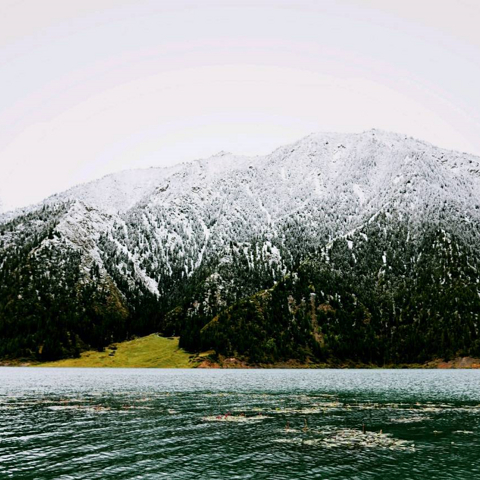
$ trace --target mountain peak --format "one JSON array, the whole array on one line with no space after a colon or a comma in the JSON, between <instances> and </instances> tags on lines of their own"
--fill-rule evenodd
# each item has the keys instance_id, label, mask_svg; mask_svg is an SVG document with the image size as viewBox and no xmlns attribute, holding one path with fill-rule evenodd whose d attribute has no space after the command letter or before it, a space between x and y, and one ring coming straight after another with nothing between
<instances>
[{"instance_id":1,"label":"mountain peak","mask_svg":"<svg viewBox=\"0 0 480 480\"><path fill-rule=\"evenodd\" d=\"M228 155L232 155L232 153L231 152L227 152L227 151L222 150L218 152L211 157L223 157Z\"/></svg>"}]
</instances>

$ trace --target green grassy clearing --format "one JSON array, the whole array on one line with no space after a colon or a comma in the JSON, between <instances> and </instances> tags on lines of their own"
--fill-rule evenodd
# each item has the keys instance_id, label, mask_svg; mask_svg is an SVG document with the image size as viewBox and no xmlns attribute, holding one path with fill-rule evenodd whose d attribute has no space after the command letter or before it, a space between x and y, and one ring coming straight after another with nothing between
<instances>
[{"instance_id":1,"label":"green grassy clearing","mask_svg":"<svg viewBox=\"0 0 480 480\"><path fill-rule=\"evenodd\" d=\"M191 355L178 347L178 338L170 339L153 334L148 336L139 338L133 340L115 344L116 350L108 348L103 352L93 351L87 351L82 353L80 358L68 359L37 364L34 366L49 367L101 367L124 368L191 368L197 365L189 360Z\"/></svg>"}]
</instances>

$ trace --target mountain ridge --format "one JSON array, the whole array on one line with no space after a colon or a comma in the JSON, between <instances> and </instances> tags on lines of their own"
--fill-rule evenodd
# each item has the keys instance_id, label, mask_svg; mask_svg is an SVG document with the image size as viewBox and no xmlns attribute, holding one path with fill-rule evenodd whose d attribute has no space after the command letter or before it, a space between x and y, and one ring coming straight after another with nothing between
<instances>
[{"instance_id":1,"label":"mountain ridge","mask_svg":"<svg viewBox=\"0 0 480 480\"><path fill-rule=\"evenodd\" d=\"M41 204L1 219L0 265L6 285L0 291L0 337L10 338L11 325L19 321L19 290L30 290L31 303L27 309L33 318L50 314L45 301L24 278L34 251L45 251L47 256L30 277L41 284L46 281L40 270L50 271L57 254L65 265L56 272L78 297L69 299L77 320L61 320L64 338L52 342L50 357L68 356L91 344L100 330L98 345L156 331L181 335L181 345L191 350L213 347L222 354L246 355L260 362L312 356L318 359L346 354L324 341L332 327L332 310L350 319L371 317L379 321L374 335L383 339L375 358L358 359L372 361L388 361L388 348L396 352L397 346L385 346L389 328L383 324L385 312L369 302L359 310L352 299L364 295L389 304L389 322L397 322L402 314L392 301L402 288L413 298L422 295L418 285L425 269L435 279L437 264L444 265L441 274L456 272L471 296L467 304L476 309L475 297L480 295L473 273L479 260L478 235L480 223L480 157L447 151L404 135L372 130L359 134L315 133L264 156L248 157L221 152L209 158L166 168L119 172L50 197ZM333 292L323 295L321 305L291 309L290 297L312 296L306 283L302 294L291 281L297 274ZM224 314L232 309L243 312L240 319L251 333L262 326L265 338L252 333L246 336L259 347L249 354L242 330L231 330L232 319ZM13 350L40 357L39 347L48 335L31 329L30 347L4 347L3 356ZM475 357L478 333L477 316L474 310L463 313L472 339L466 352ZM272 289L285 289L275 301L284 306L274 316L266 311L278 308L259 299ZM334 308L336 286L351 300ZM435 354L424 345L410 360L414 361ZM454 260L442 263L442 257L454 243ZM341 333L355 349L351 326ZM417 312L412 306L408 323L413 329ZM39 319L53 332L56 321ZM439 244L435 252L425 242L426 237ZM459 309L436 313L437 317L453 314ZM75 265L64 255L75 251ZM411 254L429 259L425 266ZM219 328L206 328L215 318ZM64 286L56 295L69 296ZM457 346L448 347L452 355L459 352ZM388 286L378 287L381 275ZM256 310L245 309L251 300ZM85 329L79 334L75 321ZM280 337L290 330L288 341ZM278 333L272 326L282 325Z\"/></svg>"},{"instance_id":2,"label":"mountain ridge","mask_svg":"<svg viewBox=\"0 0 480 480\"><path fill-rule=\"evenodd\" d=\"M179 169L197 164L206 163L214 159L229 157L244 159L251 162L257 159L274 155L289 149L294 148L311 139L324 137L327 141L331 141L354 137L364 137L370 135L374 135L378 137L389 137L391 141L407 140L414 143L446 153L457 158L466 157L476 163L474 171L480 176L480 157L469 153L437 147L426 141L416 139L405 134L400 134L375 128L359 133L348 133L330 132L312 133L301 139L286 145L277 148L269 155L259 155L247 157L242 155L236 155L228 152L221 151L207 158L183 162L173 166L165 167L152 166L145 168L124 170L108 174L96 179L80 184L58 193L53 194L38 203L3 212L0 216L25 214L31 209L36 209L46 203L55 203L59 201L65 201L69 199L76 198L74 194L84 189L89 190L99 186L104 182L125 182L122 178L137 173L147 177L154 173L158 173L158 177L154 175L154 181L159 181L170 173L174 173ZM128 206L121 209L121 211L128 210ZM109 213L116 213L120 210L115 212L109 211ZM127 191L122 194L131 193Z\"/></svg>"}]
</instances>

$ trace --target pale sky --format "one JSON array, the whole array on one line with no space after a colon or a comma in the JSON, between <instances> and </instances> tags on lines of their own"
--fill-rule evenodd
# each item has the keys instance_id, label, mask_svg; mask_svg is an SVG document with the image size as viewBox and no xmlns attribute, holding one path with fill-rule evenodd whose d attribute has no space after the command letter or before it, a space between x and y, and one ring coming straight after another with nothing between
<instances>
[{"instance_id":1,"label":"pale sky","mask_svg":"<svg viewBox=\"0 0 480 480\"><path fill-rule=\"evenodd\" d=\"M377 128L408 134L443 147L480 154L480 0L257 0L253 1L171 0L0 0L0 202L6 210L38 202L48 195L119 170L166 165L206 157L223 150L247 155L264 154L315 131L357 132Z\"/></svg>"}]
</instances>

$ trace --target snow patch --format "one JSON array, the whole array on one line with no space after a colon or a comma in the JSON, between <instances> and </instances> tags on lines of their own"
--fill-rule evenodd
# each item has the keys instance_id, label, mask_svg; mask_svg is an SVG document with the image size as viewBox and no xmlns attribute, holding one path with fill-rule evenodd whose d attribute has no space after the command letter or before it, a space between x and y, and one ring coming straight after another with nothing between
<instances>
[{"instance_id":1,"label":"snow patch","mask_svg":"<svg viewBox=\"0 0 480 480\"><path fill-rule=\"evenodd\" d=\"M361 185L355 184L353 186L353 190L356 195L358 196L360 204L363 204L365 201L365 194L360 186Z\"/></svg>"}]
</instances>

